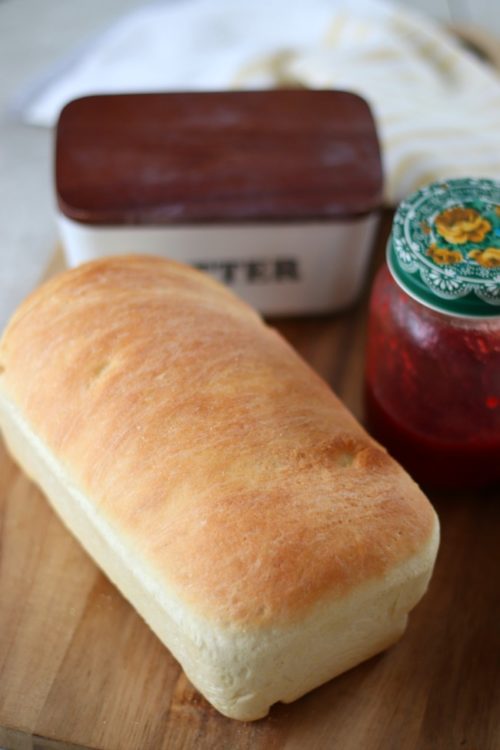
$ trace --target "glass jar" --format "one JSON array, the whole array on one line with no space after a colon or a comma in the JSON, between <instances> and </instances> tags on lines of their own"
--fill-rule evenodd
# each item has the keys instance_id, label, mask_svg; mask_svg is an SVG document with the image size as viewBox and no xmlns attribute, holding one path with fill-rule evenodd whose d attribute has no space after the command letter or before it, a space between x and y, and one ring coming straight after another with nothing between
<instances>
[{"instance_id":1,"label":"glass jar","mask_svg":"<svg viewBox=\"0 0 500 750\"><path fill-rule=\"evenodd\" d=\"M452 488L479 487L500 483L500 184L489 180L462 179L433 184L419 191L402 204L396 212L385 265L376 278L371 299L367 350L365 399L367 426L372 433L402 464L418 482L431 486Z\"/></svg>"}]
</instances>

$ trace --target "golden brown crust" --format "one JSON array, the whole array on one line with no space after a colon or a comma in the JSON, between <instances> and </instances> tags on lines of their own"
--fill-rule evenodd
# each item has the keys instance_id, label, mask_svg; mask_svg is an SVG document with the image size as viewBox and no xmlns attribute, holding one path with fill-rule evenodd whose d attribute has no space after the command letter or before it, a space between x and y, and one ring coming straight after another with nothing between
<instances>
[{"instance_id":1,"label":"golden brown crust","mask_svg":"<svg viewBox=\"0 0 500 750\"><path fill-rule=\"evenodd\" d=\"M406 473L369 437L328 388L276 332L266 326L251 309L209 278L181 265L142 256L104 260L69 271L45 285L20 306L0 344L0 383L31 425L105 517L174 591L200 614L220 622L261 623L294 619L327 596L342 596L360 584L375 579L419 551L429 538L436 520L430 504Z\"/></svg>"}]
</instances>

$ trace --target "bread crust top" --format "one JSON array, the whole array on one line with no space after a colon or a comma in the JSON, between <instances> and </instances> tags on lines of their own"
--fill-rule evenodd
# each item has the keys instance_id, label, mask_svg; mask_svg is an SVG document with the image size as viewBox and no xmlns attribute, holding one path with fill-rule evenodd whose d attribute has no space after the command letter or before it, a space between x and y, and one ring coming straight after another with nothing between
<instances>
[{"instance_id":1,"label":"bread crust top","mask_svg":"<svg viewBox=\"0 0 500 750\"><path fill-rule=\"evenodd\" d=\"M59 275L34 292L17 310L0 343L0 387L62 464L76 485L91 499L102 516L167 589L175 592L195 613L221 623L252 627L295 620L311 607L327 599L346 597L365 583L373 582L423 549L434 532L437 518L428 500L401 467L371 439L329 388L282 338L249 307L212 279L184 265L145 256L125 256L95 261Z\"/></svg>"}]
</instances>

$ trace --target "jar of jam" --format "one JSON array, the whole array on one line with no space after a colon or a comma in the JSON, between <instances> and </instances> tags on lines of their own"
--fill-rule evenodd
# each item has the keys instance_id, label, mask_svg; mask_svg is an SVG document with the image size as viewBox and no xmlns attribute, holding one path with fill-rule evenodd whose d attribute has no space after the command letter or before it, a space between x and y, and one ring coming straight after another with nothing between
<instances>
[{"instance_id":1,"label":"jar of jam","mask_svg":"<svg viewBox=\"0 0 500 750\"><path fill-rule=\"evenodd\" d=\"M428 185L402 203L396 212L387 250L387 262L376 277L371 299L367 350L365 404L368 429L402 464L419 483L442 488L480 487L500 483L500 182L483 179L455 179Z\"/></svg>"}]
</instances>

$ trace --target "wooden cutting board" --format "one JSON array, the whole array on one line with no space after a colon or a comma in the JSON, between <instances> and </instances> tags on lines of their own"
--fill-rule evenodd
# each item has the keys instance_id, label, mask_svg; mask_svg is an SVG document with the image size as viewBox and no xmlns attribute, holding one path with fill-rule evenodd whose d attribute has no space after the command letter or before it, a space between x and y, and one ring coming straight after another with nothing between
<instances>
[{"instance_id":1,"label":"wooden cutting board","mask_svg":"<svg viewBox=\"0 0 500 750\"><path fill-rule=\"evenodd\" d=\"M442 545L429 593L411 616L407 633L398 645L289 705L276 705L265 720L244 724L221 717L190 685L178 665L131 607L97 569L55 516L41 494L10 460L0 442L0 748L23 750L30 748L91 748L95 750L268 750L279 748L290 750L412 750L417 749L488 750L500 747L500 611L498 594L500 497L493 492L432 497L442 522ZM367 294L357 308L336 317L282 321L277 326L299 351L327 379L358 417L361 413L361 391ZM382 249L388 225L385 220L377 243Z\"/></svg>"}]
</instances>

